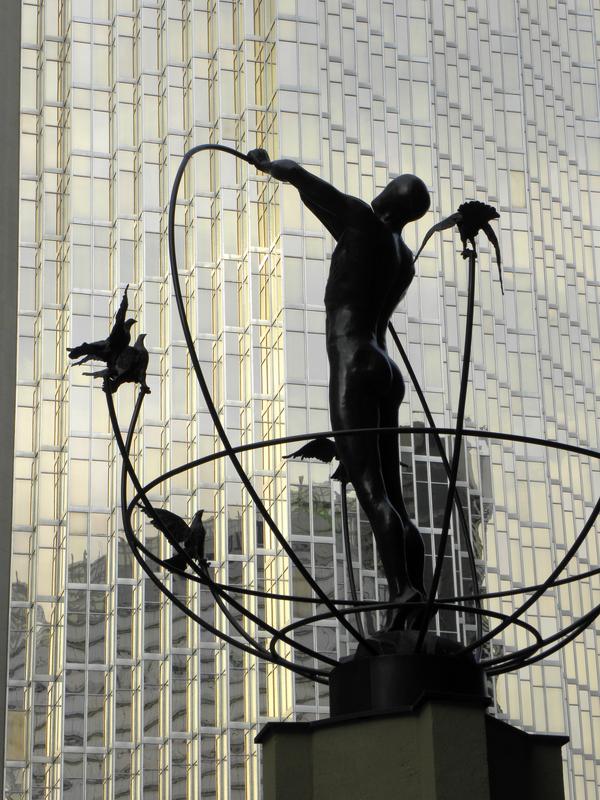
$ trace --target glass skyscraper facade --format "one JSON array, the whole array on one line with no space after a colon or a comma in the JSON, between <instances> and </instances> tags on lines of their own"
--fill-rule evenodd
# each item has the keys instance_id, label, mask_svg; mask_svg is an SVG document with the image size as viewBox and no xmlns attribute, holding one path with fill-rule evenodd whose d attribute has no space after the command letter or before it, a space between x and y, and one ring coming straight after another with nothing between
<instances>
[{"instance_id":1,"label":"glass skyscraper facade","mask_svg":"<svg viewBox=\"0 0 600 800\"><path fill-rule=\"evenodd\" d=\"M220 447L191 371L168 277L167 206L180 156L193 145L210 142L292 158L347 192L369 201L398 173L415 172L428 184L433 200L429 215L404 233L413 250L429 226L470 198L492 203L499 211L506 295L501 295L492 254L481 240L468 419L469 427L535 435L597 448L600 389L600 137L598 50L600 0L233 0L23 0L18 366L5 778L6 800L141 798L259 800L260 773L255 734L268 719L312 719L327 712L327 690L238 652L190 623L141 575L124 539L118 506L119 460L100 388L67 363L66 346L106 336L126 283L138 331L148 332L151 386L132 453L143 480ZM292 190L226 155L201 155L188 168L176 217L179 260L197 349L233 444L329 428L323 294L333 241ZM459 485L488 591L542 582L581 529L600 490L598 466L572 456L483 439L468 441ZM597 630L591 629L561 653L495 682L496 713L529 731L567 733L566 786L570 800L593 800L600 784L600 705ZM150 499L187 517L204 508L210 557L217 580L303 595L307 590L274 543L228 463L220 461L162 483ZM466 269L451 232L432 240L418 261L416 279L393 319L439 425L452 426L456 409L466 308ZM284 461L288 448L275 447L244 456L244 465L276 521L322 586L337 596L348 594L340 532L340 492L326 465ZM428 436L401 436L404 492L431 551L443 516L445 472ZM597 577L550 592L526 616L546 635L600 602ZM385 596L369 527L350 495L354 563L364 597ZM226 622L206 591L173 576L169 584L196 611L225 629ZM325 654L346 654L347 637L326 621L301 635ZM470 588L464 552L454 544L442 594ZM313 607L255 602L251 607L279 627ZM419 426L426 418L409 384L399 422ZM441 630L467 639L473 633L472 620L450 615L439 619ZM571 570L588 570L599 563L598 538L592 534ZM170 550L149 524L134 517L146 544L166 557ZM127 386L118 395L119 418L127 425L135 396ZM523 647L522 635L510 630L494 647ZM509 612L513 601L498 601L490 608Z\"/></svg>"}]
</instances>

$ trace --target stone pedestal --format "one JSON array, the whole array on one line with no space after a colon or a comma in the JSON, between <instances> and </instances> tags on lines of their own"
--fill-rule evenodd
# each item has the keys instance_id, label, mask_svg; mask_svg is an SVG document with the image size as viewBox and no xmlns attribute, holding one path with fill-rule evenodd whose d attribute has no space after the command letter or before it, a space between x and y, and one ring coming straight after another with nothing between
<instances>
[{"instance_id":1,"label":"stone pedestal","mask_svg":"<svg viewBox=\"0 0 600 800\"><path fill-rule=\"evenodd\" d=\"M568 741L566 737L527 734L488 715L481 701L425 698L416 706L389 715L340 717L311 723L268 723L256 738L263 748L263 800L446 800L564 800L561 757L561 747Z\"/></svg>"}]
</instances>

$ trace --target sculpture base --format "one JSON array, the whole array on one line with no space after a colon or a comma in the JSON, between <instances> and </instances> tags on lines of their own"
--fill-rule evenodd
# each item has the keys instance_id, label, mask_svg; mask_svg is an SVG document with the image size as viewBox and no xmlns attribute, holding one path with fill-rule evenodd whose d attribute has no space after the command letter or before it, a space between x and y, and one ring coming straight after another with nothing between
<instances>
[{"instance_id":1,"label":"sculpture base","mask_svg":"<svg viewBox=\"0 0 600 800\"><path fill-rule=\"evenodd\" d=\"M379 652L375 655L361 645L354 656L345 659L329 673L330 717L362 714L386 714L405 711L427 697L454 699L486 705L490 702L486 694L484 673L471 654L459 654L462 647L459 643L428 634L425 638L421 652L414 653L418 635L415 631L379 633L367 642Z\"/></svg>"},{"instance_id":2,"label":"sculpture base","mask_svg":"<svg viewBox=\"0 0 600 800\"><path fill-rule=\"evenodd\" d=\"M376 717L342 718L306 723L268 723L255 739L263 748L263 800L381 800L385 798L407 800L455 800L462 797L478 800L564 800L560 748L569 740L565 737L529 735L486 714L482 702L474 703L427 700L418 706L398 714Z\"/></svg>"}]
</instances>

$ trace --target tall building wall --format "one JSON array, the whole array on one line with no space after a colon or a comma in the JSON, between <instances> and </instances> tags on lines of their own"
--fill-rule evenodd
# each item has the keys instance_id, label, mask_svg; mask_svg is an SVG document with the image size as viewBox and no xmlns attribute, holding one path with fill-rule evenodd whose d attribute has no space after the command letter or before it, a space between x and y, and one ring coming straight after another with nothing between
<instances>
[{"instance_id":1,"label":"tall building wall","mask_svg":"<svg viewBox=\"0 0 600 800\"><path fill-rule=\"evenodd\" d=\"M267 4L57 2L23 3L23 59L19 366L7 761L7 792L10 797L258 797L258 776L253 737L259 720L292 714L289 678L220 645L167 604L136 566L123 535L118 504L120 460L112 440L102 391L66 361L67 345L104 337L127 282L131 311L148 335L151 386L134 446L135 463L144 479L219 447L210 420L196 390L171 295L166 242L167 206L174 172L184 151L196 142L227 141L248 150L259 140L276 149L276 100L273 13ZM273 187L256 181L231 158L202 157L192 164L184 182L176 223L184 288L202 363L234 444L283 432L281 265ZM158 486L151 499L185 516L204 507L216 579L285 582L285 566L267 541L230 470L222 462ZM268 453L247 460L277 520L284 516L284 480ZM206 593L175 579L174 589L194 610L226 629ZM131 390L118 397L118 414L125 428L133 406ZM144 531L146 544L160 550L157 533L149 525Z\"/></svg>"},{"instance_id":2,"label":"tall building wall","mask_svg":"<svg viewBox=\"0 0 600 800\"><path fill-rule=\"evenodd\" d=\"M167 203L178 161L189 146L210 141L296 159L343 190L369 200L398 172L416 172L426 181L434 199L428 216L404 232L413 250L429 225L456 209L464 199L483 199L499 208L506 295L501 297L493 255L480 241L471 390L466 408L470 427L536 435L598 447L596 412L599 390L598 237L600 198L597 44L598 0L444 3L440 0L295 0L227 2L220 0L24 0L22 42L19 341L5 797L15 798L85 797L258 798L260 779L254 734L267 719L326 714L326 691L219 643L172 608L142 576L125 543L118 506L120 464L100 389L67 364L66 346L105 335L126 283L138 331L148 332L151 389L134 443L135 463L145 481L184 461L220 449L190 368L171 292L166 241ZM332 242L294 192L226 156L198 155L188 168L177 213L177 243L186 301L203 368L234 444L328 428L323 294ZM459 485L491 592L542 581L581 528L599 491L598 469L584 460L484 439L469 441ZM528 730L570 734L566 767L569 798L596 798L600 742L596 631L590 631L549 660L496 681L497 712ZM418 261L417 276L394 319L439 425L452 424L456 410L466 308L466 272L456 236L434 238ZM166 482L152 491L151 500L186 516L205 508L211 562L218 580L303 594L305 587L278 550L230 466L221 461ZM318 579L332 594L348 594L340 537L340 494L327 466L285 461L282 447L257 451L243 462L276 520ZM444 479L438 456L425 436L401 437L404 491L430 550L439 534ZM526 616L547 634L599 601L595 578L552 592ZM355 568L365 597L385 596L370 531L351 494L350 503ZM226 631L223 615L199 586L170 577L172 590ZM325 621L301 636L327 654L344 654L350 642ZM468 587L463 549L454 543L444 591ZM255 604L275 626L308 612L310 605ZM415 393L409 386L399 421L414 425L425 420ZM147 546L166 556L169 549L137 514L133 519ZM473 634L472 619L445 617L440 629L468 639ZM598 547L592 535L572 571L598 564ZM118 416L126 427L134 396L128 387L118 394ZM526 643L512 631L496 644L509 649Z\"/></svg>"},{"instance_id":3,"label":"tall building wall","mask_svg":"<svg viewBox=\"0 0 600 800\"><path fill-rule=\"evenodd\" d=\"M415 249L427 228L469 198L490 202L499 209L506 295L501 296L494 259L483 241L480 246L471 382L466 414L470 427L547 437L597 448L598 358L598 174L600 155L598 136L597 7L589 3L449 3L412 1L391 3L282 3L279 52L281 154L300 160L340 188L369 201L395 173L416 172L426 181L434 196L431 211L419 224L405 230L406 241ZM534 448L470 440L470 468L476 503L483 512L477 524L483 543L487 590L496 591L542 582L584 524L598 493L598 468L587 461ZM571 738L565 770L569 797L596 797L598 777L597 634L590 630L562 653L496 682L497 713L529 730L567 732ZM416 279L394 319L439 425L452 423L456 411L466 310L466 271L455 233L433 239L418 261ZM307 210L302 210L293 189L285 187L281 204L288 328L288 363L307 366L289 374L288 434L326 426L325 364L316 355L324 351L324 310L321 301L332 243ZM432 480L440 465L406 440L402 458L414 468L403 472L405 493L417 497L416 518L427 539L439 532L440 497ZM594 579L551 592L525 618L549 634L598 602ZM425 419L416 394L411 388L401 410L401 422L410 425ZM569 574L596 564L597 542L592 535ZM362 591L369 593L372 556L364 553ZM511 631L502 638L505 649L524 646L523 636ZM489 608L507 613L514 603L505 600Z\"/></svg>"},{"instance_id":4,"label":"tall building wall","mask_svg":"<svg viewBox=\"0 0 600 800\"><path fill-rule=\"evenodd\" d=\"M11 540L13 470L14 466L14 431L17 313L17 271L19 223L19 150L20 80L20 0L11 0L4 8L3 28L0 32L0 51L1 67L6 83L3 99L3 113L0 119L0 173L3 177L0 186L0 266L3 278L0 290L0 306L2 310L0 321L0 334L3 344L0 354L0 372L3 376L0 401L3 412L0 434L4 444L0 457L0 478L2 493L0 525L4 533L0 543L0 642L7 643L9 632L9 607ZM0 753L5 751L6 718L7 658L2 658L0 664ZM0 792L3 792L3 774L0 778Z\"/></svg>"}]
</instances>

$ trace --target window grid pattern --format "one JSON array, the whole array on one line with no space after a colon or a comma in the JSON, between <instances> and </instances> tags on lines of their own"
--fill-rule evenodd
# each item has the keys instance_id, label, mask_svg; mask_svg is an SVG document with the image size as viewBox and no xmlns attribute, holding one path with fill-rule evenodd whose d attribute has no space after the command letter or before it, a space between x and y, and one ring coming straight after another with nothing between
<instances>
[{"instance_id":1,"label":"window grid pattern","mask_svg":"<svg viewBox=\"0 0 600 800\"><path fill-rule=\"evenodd\" d=\"M597 2L478 4L423 2L279 2L281 155L297 159L342 189L369 200L382 190L391 176L409 171L421 175L433 193L431 213L405 233L414 249L429 226L469 198L490 202L499 209L506 295L502 299L490 250L480 241L471 389L467 407L467 425L476 428L524 433L597 446L598 338L597 245L598 138ZM598 467L563 455L484 441L470 441L461 493L490 592L543 581L584 522L598 491ZM596 797L598 781L597 637L590 630L562 653L495 683L496 712L526 729L570 734L565 766L568 797ZM283 242L289 434L328 427L324 348L323 294L332 242L287 186L281 206ZM432 241L419 260L416 279L394 320L426 393L437 424L452 424L457 403L466 307L466 272L452 233ZM324 504L335 519L340 493L322 466L290 466L292 532L317 574L347 595L339 544L325 543L331 525L322 523ZM403 472L406 496L416 499L416 516L430 548L439 530L439 461L433 448L420 456L418 443L406 441L403 458L412 468ZM578 613L596 603L596 585L588 582L549 593L526 617L547 633L569 624ZM378 597L384 586L373 555L369 530L358 513L352 527L362 592ZM307 719L326 710L326 698L313 686L296 678L296 707ZM403 425L425 421L416 394L410 389L400 414ZM571 569L583 571L596 564L597 543L592 536ZM318 641L332 652L345 652L344 635L336 643L333 627L324 624ZM522 647L522 635L511 631L504 636L504 648ZM512 600L489 607L510 612ZM456 550L450 554L456 568L464 556ZM465 572L458 570L456 587L464 586ZM469 637L468 625L457 633Z\"/></svg>"}]
</instances>

